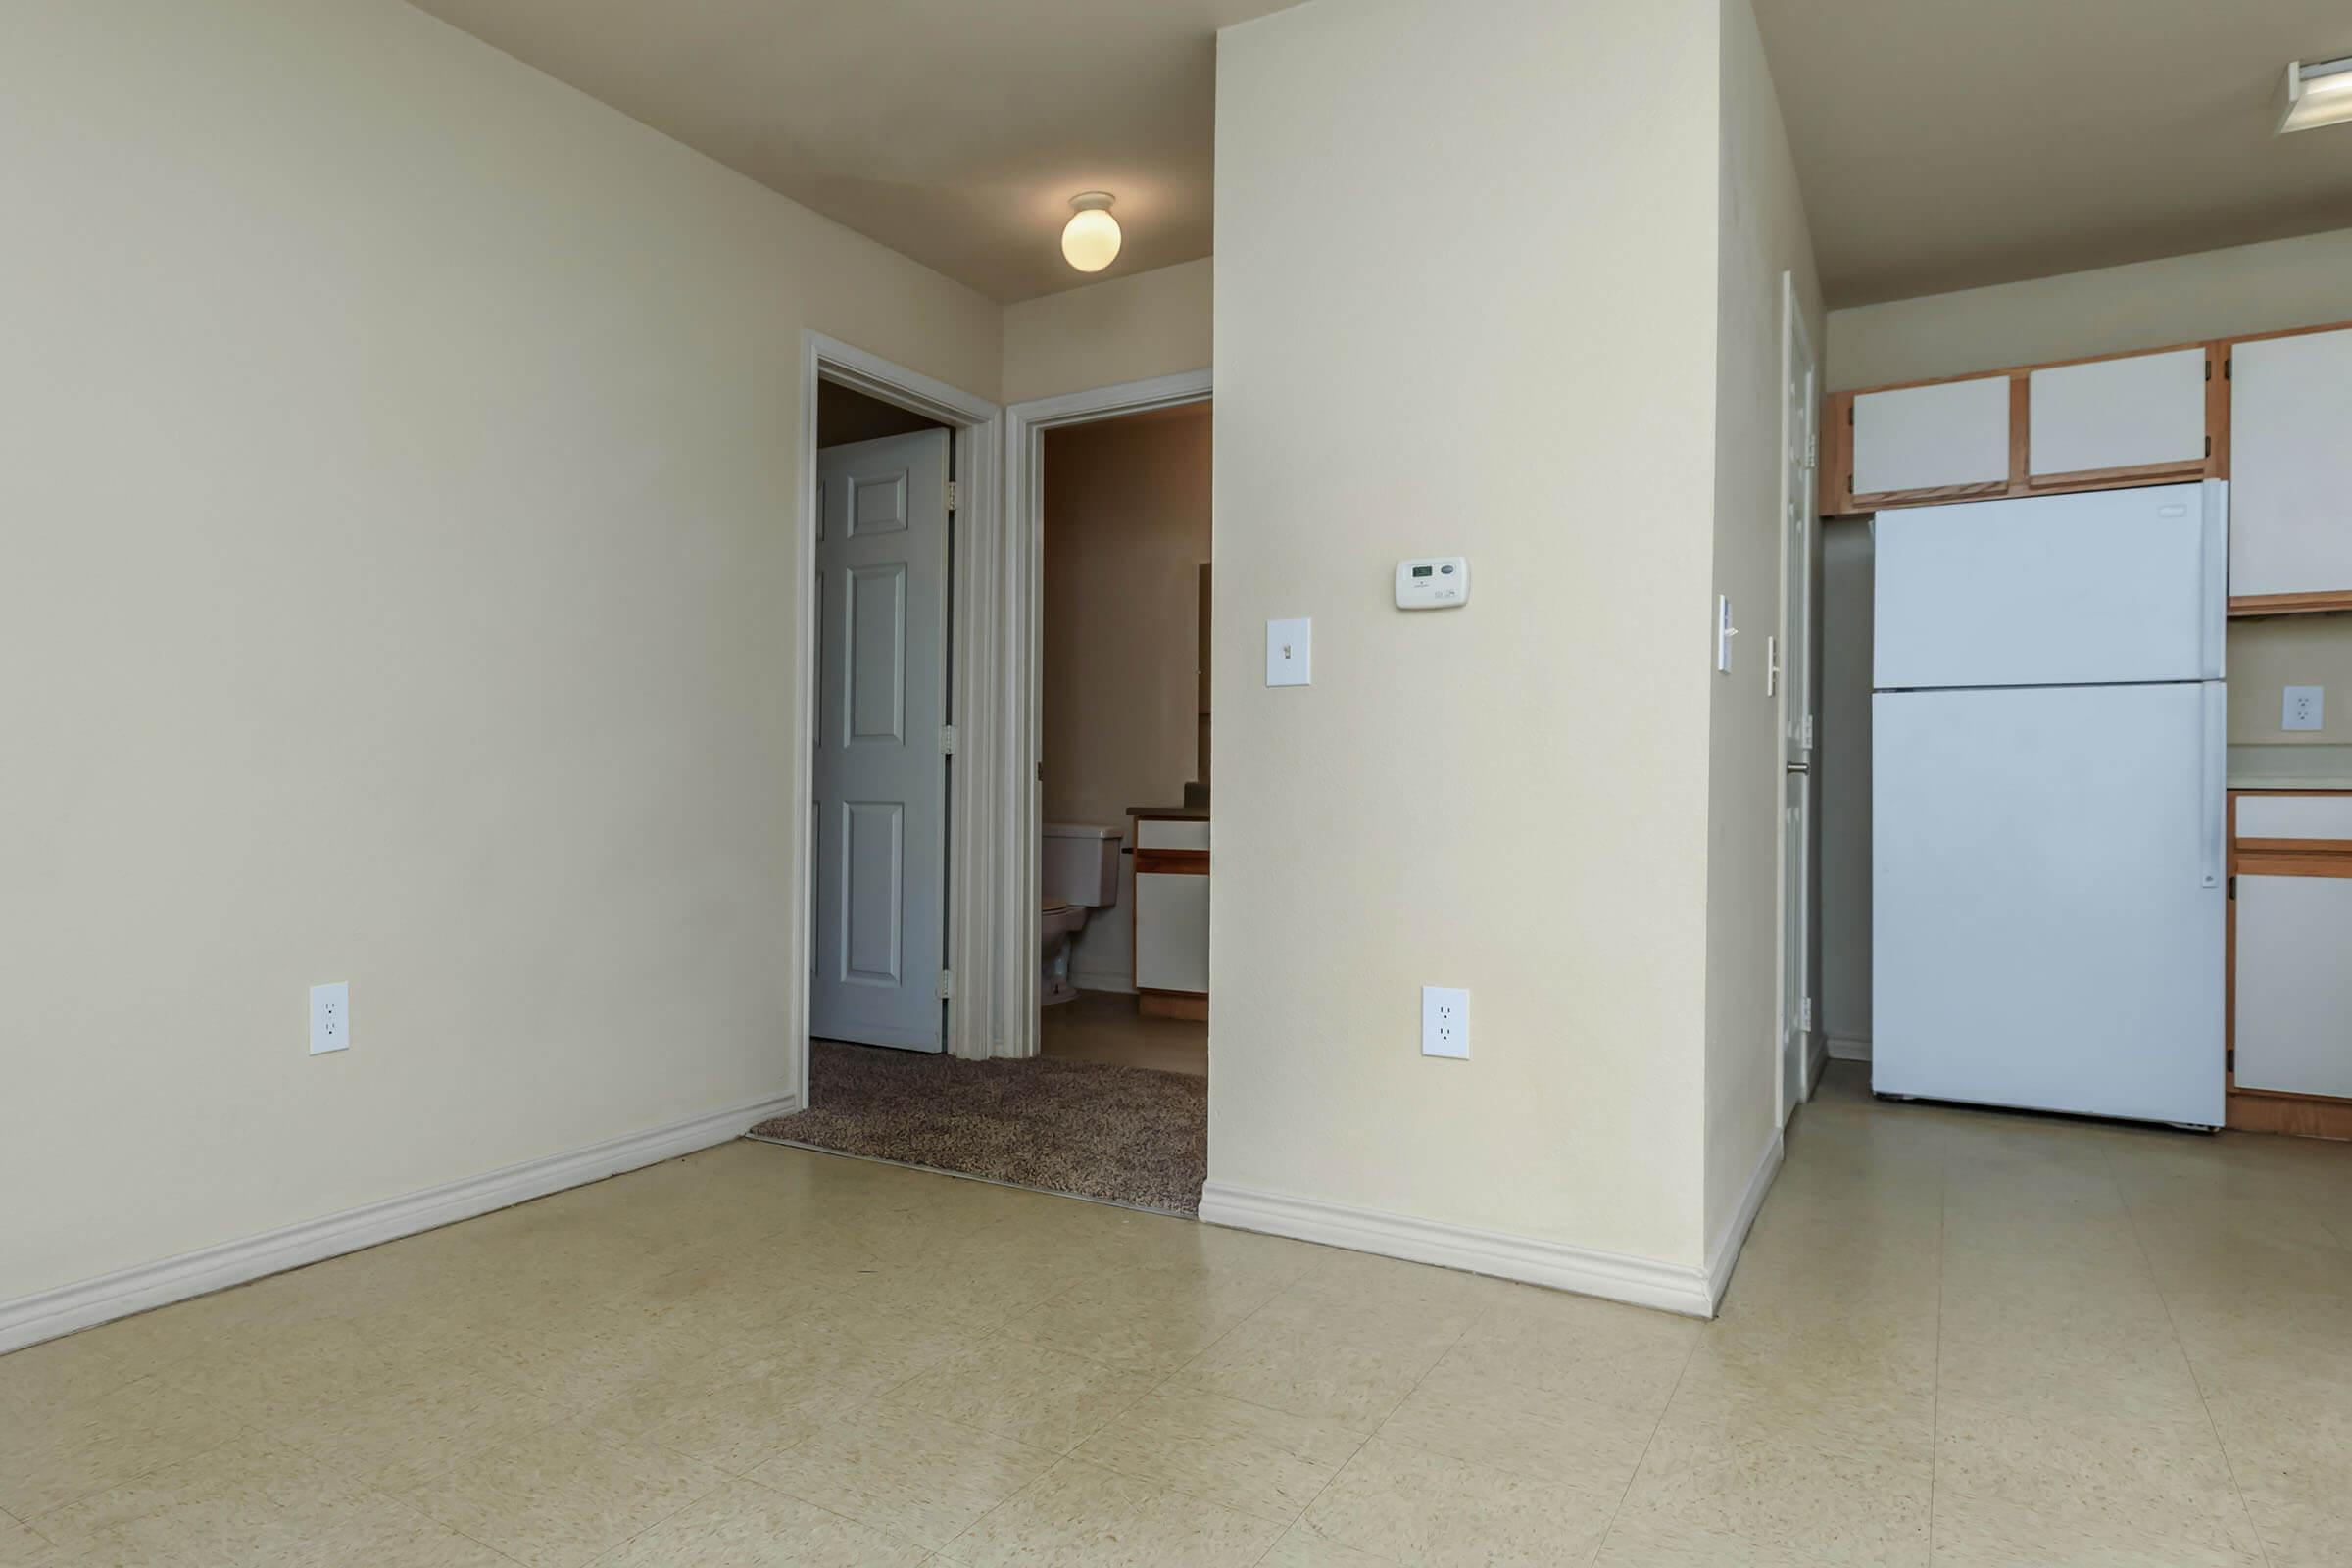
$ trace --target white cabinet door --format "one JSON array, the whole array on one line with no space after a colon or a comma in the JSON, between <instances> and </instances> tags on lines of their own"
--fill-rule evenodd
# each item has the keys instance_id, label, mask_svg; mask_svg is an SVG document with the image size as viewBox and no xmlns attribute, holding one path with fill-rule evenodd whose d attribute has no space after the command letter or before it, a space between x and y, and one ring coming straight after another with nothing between
<instances>
[{"instance_id":1,"label":"white cabinet door","mask_svg":"<svg viewBox=\"0 0 2352 1568\"><path fill-rule=\"evenodd\" d=\"M2036 369L2029 377L2029 472L2035 477L2132 467L2201 464L2206 456L2206 349L2197 348Z\"/></svg>"},{"instance_id":2,"label":"white cabinet door","mask_svg":"<svg viewBox=\"0 0 2352 1568\"><path fill-rule=\"evenodd\" d=\"M1143 990L1205 993L1208 988L1209 877L1203 874L1148 872L1135 876L1136 985Z\"/></svg>"},{"instance_id":3,"label":"white cabinet door","mask_svg":"<svg viewBox=\"0 0 2352 1568\"><path fill-rule=\"evenodd\" d=\"M2352 328L2237 343L2231 351L2232 593L2233 597L2352 590Z\"/></svg>"},{"instance_id":4,"label":"white cabinet door","mask_svg":"<svg viewBox=\"0 0 2352 1568\"><path fill-rule=\"evenodd\" d=\"M2009 478L2010 379L2003 374L1860 395L1853 399L1853 494L1861 495L2004 482Z\"/></svg>"},{"instance_id":5,"label":"white cabinet door","mask_svg":"<svg viewBox=\"0 0 2352 1568\"><path fill-rule=\"evenodd\" d=\"M2242 875L2237 878L2234 1059L2236 1082L2240 1087L2352 1098L2352 878Z\"/></svg>"}]
</instances>

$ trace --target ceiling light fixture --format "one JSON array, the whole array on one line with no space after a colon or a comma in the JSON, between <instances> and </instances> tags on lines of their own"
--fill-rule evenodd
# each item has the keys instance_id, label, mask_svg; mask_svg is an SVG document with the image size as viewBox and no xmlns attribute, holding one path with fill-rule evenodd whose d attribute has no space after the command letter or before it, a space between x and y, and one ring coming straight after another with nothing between
<instances>
[{"instance_id":1,"label":"ceiling light fixture","mask_svg":"<svg viewBox=\"0 0 2352 1568\"><path fill-rule=\"evenodd\" d=\"M1061 248L1066 262L1078 271L1091 273L1102 270L1118 256L1122 241L1121 227L1108 210L1114 201L1109 193L1095 191L1074 196L1069 202L1074 211L1062 233Z\"/></svg>"},{"instance_id":2,"label":"ceiling light fixture","mask_svg":"<svg viewBox=\"0 0 2352 1568\"><path fill-rule=\"evenodd\" d=\"M2286 69L2284 104L2277 133L2282 134L2352 121L2352 57L2318 63L2291 62Z\"/></svg>"}]
</instances>

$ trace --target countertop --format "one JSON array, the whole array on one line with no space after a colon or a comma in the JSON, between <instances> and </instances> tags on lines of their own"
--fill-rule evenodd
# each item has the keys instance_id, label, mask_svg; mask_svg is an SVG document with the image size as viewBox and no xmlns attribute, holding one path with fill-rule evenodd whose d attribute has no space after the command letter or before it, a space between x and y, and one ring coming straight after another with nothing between
<instances>
[{"instance_id":1,"label":"countertop","mask_svg":"<svg viewBox=\"0 0 2352 1568\"><path fill-rule=\"evenodd\" d=\"M1207 806L1196 807L1180 806L1172 807L1131 806L1127 810L1127 815L1135 819L1164 820L1209 820L1212 811Z\"/></svg>"}]
</instances>

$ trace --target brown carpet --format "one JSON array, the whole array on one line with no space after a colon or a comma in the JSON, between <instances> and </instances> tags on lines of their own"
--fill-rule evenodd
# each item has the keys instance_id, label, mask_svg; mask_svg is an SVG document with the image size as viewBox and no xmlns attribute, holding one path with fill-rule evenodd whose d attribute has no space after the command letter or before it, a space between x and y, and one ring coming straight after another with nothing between
<instances>
[{"instance_id":1,"label":"brown carpet","mask_svg":"<svg viewBox=\"0 0 2352 1568\"><path fill-rule=\"evenodd\" d=\"M810 1045L811 1108L757 1125L751 1135L1180 1214L1196 1214L1205 1171L1205 1078L1110 1064L1046 1058L969 1061L943 1055L819 1041Z\"/></svg>"}]
</instances>

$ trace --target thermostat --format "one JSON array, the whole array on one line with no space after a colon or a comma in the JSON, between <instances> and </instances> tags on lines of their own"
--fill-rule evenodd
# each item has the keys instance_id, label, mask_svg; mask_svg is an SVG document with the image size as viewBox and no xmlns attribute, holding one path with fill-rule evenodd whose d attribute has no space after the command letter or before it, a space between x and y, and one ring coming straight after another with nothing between
<instances>
[{"instance_id":1,"label":"thermostat","mask_svg":"<svg viewBox=\"0 0 2352 1568\"><path fill-rule=\"evenodd\" d=\"M1396 566L1395 582L1396 602L1399 609L1420 610L1457 607L1466 602L1469 590L1467 558L1453 557L1402 561Z\"/></svg>"}]
</instances>

